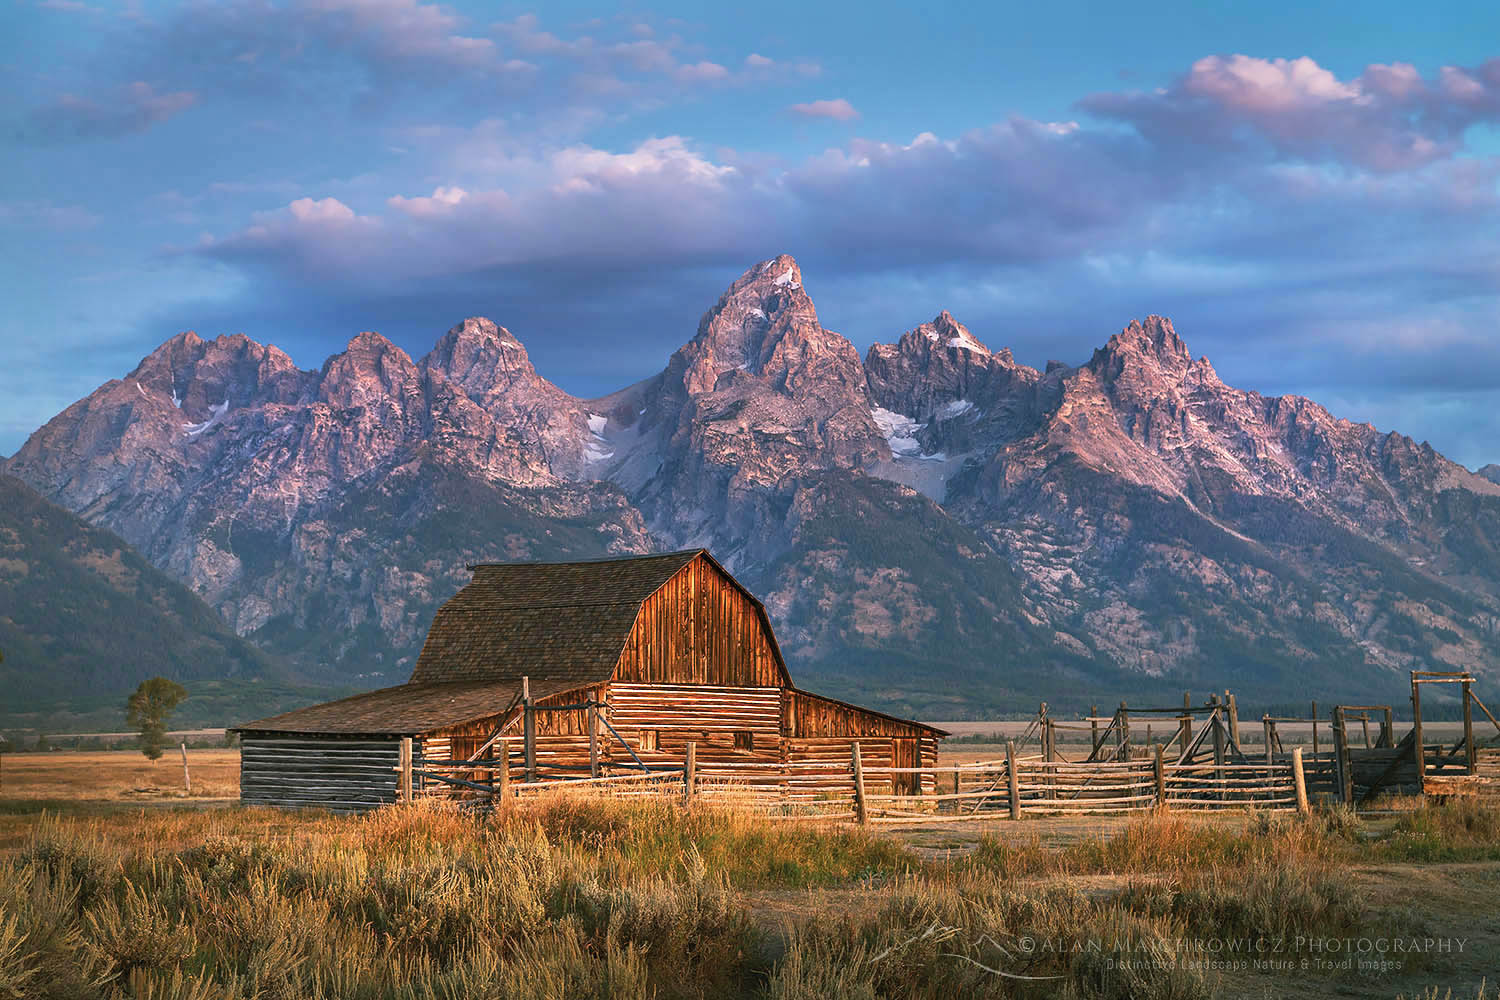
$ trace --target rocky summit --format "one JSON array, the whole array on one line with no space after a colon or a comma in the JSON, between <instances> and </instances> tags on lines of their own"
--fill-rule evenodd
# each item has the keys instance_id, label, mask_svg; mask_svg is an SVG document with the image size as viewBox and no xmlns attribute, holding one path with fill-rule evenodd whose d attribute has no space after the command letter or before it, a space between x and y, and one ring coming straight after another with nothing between
<instances>
[{"instance_id":1,"label":"rocky summit","mask_svg":"<svg viewBox=\"0 0 1500 1000\"><path fill-rule=\"evenodd\" d=\"M1156 691L1221 683L1270 701L1346 690L1352 674L1380 692L1397 692L1406 669L1464 669L1500 676L1500 474L1474 474L1411 438L1338 419L1307 398L1269 397L1227 386L1163 316L1132 322L1080 364L1052 361L1039 371L990 346L947 312L864 355L821 323L795 260L785 255L756 264L730 286L658 375L599 400L578 400L540 376L515 334L482 317L453 326L419 362L377 334L361 333L317 371L300 371L283 352L242 337L177 336L38 430L2 470L96 525L112 530L215 607L238 634L289 660L309 680L385 683L406 678L434 609L466 580L465 564L494 559L552 559L707 545L765 599L797 676L889 707L938 717L982 713L1081 690Z\"/></svg>"}]
</instances>

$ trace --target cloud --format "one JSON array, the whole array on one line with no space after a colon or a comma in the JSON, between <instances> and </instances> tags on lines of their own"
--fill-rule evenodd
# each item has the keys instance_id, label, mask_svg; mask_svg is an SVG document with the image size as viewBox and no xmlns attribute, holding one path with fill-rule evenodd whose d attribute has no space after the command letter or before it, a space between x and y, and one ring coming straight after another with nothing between
<instances>
[{"instance_id":1,"label":"cloud","mask_svg":"<svg viewBox=\"0 0 1500 1000\"><path fill-rule=\"evenodd\" d=\"M849 121L860 117L859 113L848 100L841 98L829 100L818 100L806 103L793 104L789 110L805 117L830 119L840 121Z\"/></svg>"},{"instance_id":2,"label":"cloud","mask_svg":"<svg viewBox=\"0 0 1500 1000\"><path fill-rule=\"evenodd\" d=\"M29 119L31 134L38 139L56 141L114 138L144 131L179 114L197 103L199 95L190 91L159 93L148 82L136 81L106 94L91 98L68 93L62 95L50 104L33 111Z\"/></svg>"},{"instance_id":3,"label":"cloud","mask_svg":"<svg viewBox=\"0 0 1500 1000\"><path fill-rule=\"evenodd\" d=\"M195 250L246 277L257 302L284 302L325 314L335 301L364 317L377 303L440 326L465 309L500 313L529 343L551 331L588 356L607 356L626 378L650 375L661 356L619 356L618 345L649 335L664 354L702 308L743 266L781 251L796 253L826 319L858 340L889 339L946 305L994 344L1013 344L1023 360L1080 359L1130 316L1168 312L1228 381L1269 392L1325 390L1351 400L1375 398L1384 387L1412 401L1443 392L1500 393L1500 350L1492 334L1500 298L1500 158L1464 148L1462 123L1486 120L1499 76L1493 64L1423 76L1402 63L1368 67L1355 78L1340 78L1310 61L1218 57L1197 62L1160 92L1090 96L1075 120L1049 121L1018 116L952 135L923 132L903 142L854 138L798 161L751 150L707 149L682 136L659 136L613 149L560 137L519 136L498 118L469 130L437 129L408 141L453 150L453 169L367 200L319 189L211 239ZM1436 423L1414 410L1394 426L1460 441L1452 418ZM1466 461L1479 455L1479 438L1470 433L1458 447ZM1433 143L1420 153L1405 133ZM578 38L536 45L582 45Z\"/></svg>"},{"instance_id":4,"label":"cloud","mask_svg":"<svg viewBox=\"0 0 1500 1000\"><path fill-rule=\"evenodd\" d=\"M1195 149L1346 164L1378 172L1407 170L1453 156L1462 146L1465 130L1478 123L1500 121L1500 58L1472 70L1444 66L1435 80L1426 80L1411 64L1372 64L1358 77L1344 81L1309 58L1266 59L1237 55L1203 57L1169 86L1150 92L1093 94L1077 105L1089 114L1126 123L1156 144L1190 152Z\"/></svg>"},{"instance_id":5,"label":"cloud","mask_svg":"<svg viewBox=\"0 0 1500 1000\"><path fill-rule=\"evenodd\" d=\"M0 225L37 228L54 231L87 229L99 225L101 217L77 204L60 204L44 200L24 200L18 201L0 202Z\"/></svg>"}]
</instances>

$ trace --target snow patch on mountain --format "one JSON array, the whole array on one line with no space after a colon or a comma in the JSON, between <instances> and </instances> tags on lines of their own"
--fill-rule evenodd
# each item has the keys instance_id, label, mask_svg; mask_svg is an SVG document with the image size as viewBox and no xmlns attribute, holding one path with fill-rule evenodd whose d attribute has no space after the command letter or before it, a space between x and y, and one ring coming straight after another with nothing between
<instances>
[{"instance_id":1,"label":"snow patch on mountain","mask_svg":"<svg viewBox=\"0 0 1500 1000\"><path fill-rule=\"evenodd\" d=\"M187 437L195 438L201 435L212 427L217 425L228 410L229 402L227 398L223 403L212 407L210 417L201 423L189 423L181 425Z\"/></svg>"},{"instance_id":2,"label":"snow patch on mountain","mask_svg":"<svg viewBox=\"0 0 1500 1000\"><path fill-rule=\"evenodd\" d=\"M872 418L877 427L886 439L893 454L900 456L914 456L920 453L920 446L915 435L926 426L907 416L876 406L871 409Z\"/></svg>"},{"instance_id":3,"label":"snow patch on mountain","mask_svg":"<svg viewBox=\"0 0 1500 1000\"><path fill-rule=\"evenodd\" d=\"M945 404L938 412L939 418L946 420L955 418L973 410L974 406L972 401L965 399L958 399Z\"/></svg>"}]
</instances>

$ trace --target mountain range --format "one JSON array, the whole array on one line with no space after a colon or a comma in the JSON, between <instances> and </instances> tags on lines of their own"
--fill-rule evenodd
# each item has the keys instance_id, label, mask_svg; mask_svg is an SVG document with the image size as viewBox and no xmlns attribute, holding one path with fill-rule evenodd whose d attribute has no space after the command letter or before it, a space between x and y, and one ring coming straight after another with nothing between
<instances>
[{"instance_id":1,"label":"mountain range","mask_svg":"<svg viewBox=\"0 0 1500 1000\"><path fill-rule=\"evenodd\" d=\"M1158 315L1130 323L1081 363L1032 368L989 346L947 312L865 353L821 323L795 260L784 255L756 264L731 285L657 375L600 399L578 399L539 375L518 337L487 319L465 319L416 360L376 333L362 333L314 372L248 337L178 336L41 427L0 470L127 543L218 611L231 630L311 683L377 685L405 680L436 607L467 581L466 564L489 560L552 559L706 546L765 601L794 674L836 694L928 717L954 718L1110 693L1229 686L1264 699L1391 697L1412 668L1500 673L1500 467L1473 473L1408 437L1339 419L1309 399L1233 389Z\"/></svg>"}]
</instances>

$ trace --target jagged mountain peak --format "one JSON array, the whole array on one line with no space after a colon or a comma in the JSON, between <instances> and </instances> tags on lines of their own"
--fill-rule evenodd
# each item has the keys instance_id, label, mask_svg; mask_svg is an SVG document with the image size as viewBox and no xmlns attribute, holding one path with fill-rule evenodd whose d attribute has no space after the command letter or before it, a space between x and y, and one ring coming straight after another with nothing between
<instances>
[{"instance_id":1,"label":"jagged mountain peak","mask_svg":"<svg viewBox=\"0 0 1500 1000\"><path fill-rule=\"evenodd\" d=\"M690 395L712 392L724 377L734 378L740 372L769 379L779 388L791 394L823 381L856 392L862 392L864 382L857 351L846 338L821 326L813 303L803 287L800 267L791 255L782 254L754 265L735 280L701 320L695 337L675 354L668 370Z\"/></svg>"},{"instance_id":2,"label":"jagged mountain peak","mask_svg":"<svg viewBox=\"0 0 1500 1000\"><path fill-rule=\"evenodd\" d=\"M1193 361L1191 353L1169 318L1153 314L1142 320L1133 320L1101 348L1096 351L1091 364L1108 377L1115 377L1135 363L1145 362L1179 374L1185 373Z\"/></svg>"},{"instance_id":3,"label":"jagged mountain peak","mask_svg":"<svg viewBox=\"0 0 1500 1000\"><path fill-rule=\"evenodd\" d=\"M1476 470L1476 475L1497 484L1500 484L1500 464L1490 463Z\"/></svg>"},{"instance_id":4,"label":"jagged mountain peak","mask_svg":"<svg viewBox=\"0 0 1500 1000\"><path fill-rule=\"evenodd\" d=\"M483 401L497 392L505 391L520 381L538 378L537 374L525 345L507 329L484 317L469 317L446 332L419 364L425 369L439 371L477 401Z\"/></svg>"}]
</instances>

